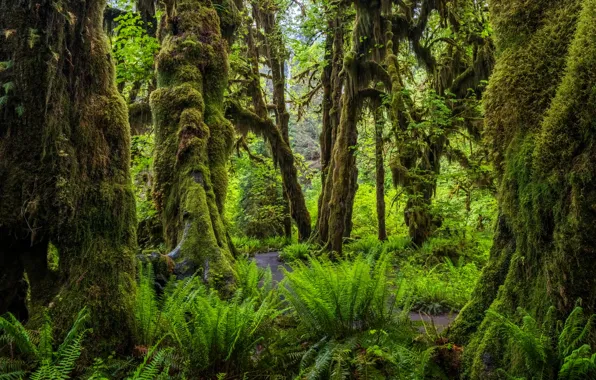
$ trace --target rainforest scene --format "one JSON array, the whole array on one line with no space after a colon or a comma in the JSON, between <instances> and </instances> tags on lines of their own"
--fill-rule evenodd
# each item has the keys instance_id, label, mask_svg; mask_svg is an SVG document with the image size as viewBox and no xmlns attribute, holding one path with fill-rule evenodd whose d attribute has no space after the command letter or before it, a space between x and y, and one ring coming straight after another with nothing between
<instances>
[{"instance_id":1,"label":"rainforest scene","mask_svg":"<svg viewBox=\"0 0 596 380\"><path fill-rule=\"evenodd\" d=\"M231 379L421 379L517 380L596 379L596 0L0 0L0 379Z\"/></svg>"}]
</instances>

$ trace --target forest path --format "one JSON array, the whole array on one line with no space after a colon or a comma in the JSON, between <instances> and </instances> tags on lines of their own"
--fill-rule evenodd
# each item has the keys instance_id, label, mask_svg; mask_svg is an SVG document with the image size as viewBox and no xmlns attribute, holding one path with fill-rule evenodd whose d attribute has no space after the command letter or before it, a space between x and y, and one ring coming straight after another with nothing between
<instances>
[{"instance_id":1,"label":"forest path","mask_svg":"<svg viewBox=\"0 0 596 380\"><path fill-rule=\"evenodd\" d=\"M268 252L266 253L259 253L255 254L254 259L258 267L263 269L270 268L272 273L272 278L275 283L279 283L284 277L284 272L282 271L282 267L291 272L290 266L279 260L279 252ZM410 312L410 318L414 323L419 322L421 325L422 321L428 324L433 321L438 331L441 331L445 329L454 321L458 314L453 313L429 316L430 315L423 314L416 312Z\"/></svg>"}]
</instances>

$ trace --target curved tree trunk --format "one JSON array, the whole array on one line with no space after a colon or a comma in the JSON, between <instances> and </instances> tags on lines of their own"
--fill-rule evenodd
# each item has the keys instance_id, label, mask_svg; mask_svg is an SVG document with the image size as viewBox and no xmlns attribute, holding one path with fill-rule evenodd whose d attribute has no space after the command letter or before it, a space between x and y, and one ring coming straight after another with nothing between
<instances>
[{"instance_id":1,"label":"curved tree trunk","mask_svg":"<svg viewBox=\"0 0 596 380\"><path fill-rule=\"evenodd\" d=\"M166 241L173 251L168 255L177 262L175 272L180 276L193 275L200 267L205 280L229 279L232 273L231 263L233 259L229 246L223 217L227 183L227 161L233 145L234 129L224 116L223 97L228 75L227 44L221 35L219 18L210 1L196 0L179 0L175 6L171 2L160 24L159 36L162 45L157 61L158 88L151 94L151 105L156 131L155 181L154 194L163 222Z\"/></svg>"},{"instance_id":2,"label":"curved tree trunk","mask_svg":"<svg viewBox=\"0 0 596 380\"><path fill-rule=\"evenodd\" d=\"M10 284L0 283L0 293L21 281L24 269L30 285L32 318L39 317L41 307L49 306L57 332L62 332L69 327L79 310L86 306L91 310L93 332L101 342L93 350L125 348L131 343L131 307L134 294L135 209L130 177L130 135L126 106L114 84L114 68L102 27L104 1L63 1L60 9L53 3L4 2L0 3L0 82L4 84L0 112L0 261L10 265L0 267L0 281L7 279L5 273L11 273ZM53 244L59 259L58 270L51 270L48 265L48 243ZM7 298L0 301L0 315L6 310Z\"/></svg>"},{"instance_id":3,"label":"curved tree trunk","mask_svg":"<svg viewBox=\"0 0 596 380\"><path fill-rule=\"evenodd\" d=\"M594 89L596 82L596 1L567 0L556 2L537 2L493 0L490 4L500 53L486 96L486 121L499 181L500 219L489 263L484 271L471 301L462 312L456 323L454 337L459 342L468 342L466 359L469 378L497 378L496 369L503 368L514 375L529 376L523 362L504 354L511 346L513 338L502 333L497 319L484 315L485 307L517 321L516 307L523 307L539 324L546 320L550 307L554 307L558 319L565 320L579 298L583 299L583 306L587 315L596 312L596 201L596 133L593 126L596 119ZM556 378L559 362L555 360L544 363L544 378Z\"/></svg>"},{"instance_id":4,"label":"curved tree trunk","mask_svg":"<svg viewBox=\"0 0 596 380\"><path fill-rule=\"evenodd\" d=\"M259 69L259 57L255 39L255 29L249 26L246 36L251 73L248 83L248 92L251 96L254 112L242 109L238 103L231 103L226 111L230 119L234 120L238 128L242 131L251 131L262 136L269 142L274 160L281 172L285 197L289 203L290 215L297 225L299 241L307 240L310 236L312 231L310 215L307 208L302 189L298 181L298 172L295 165L293 153L289 143L288 128L289 116L287 112L285 103L284 86L277 86L275 99L277 103L282 103L284 107L278 107L276 114L281 116L276 118L276 124L270 119L261 88ZM275 77L278 83L285 84L285 76L278 72ZM279 71L281 66L275 66Z\"/></svg>"}]
</instances>

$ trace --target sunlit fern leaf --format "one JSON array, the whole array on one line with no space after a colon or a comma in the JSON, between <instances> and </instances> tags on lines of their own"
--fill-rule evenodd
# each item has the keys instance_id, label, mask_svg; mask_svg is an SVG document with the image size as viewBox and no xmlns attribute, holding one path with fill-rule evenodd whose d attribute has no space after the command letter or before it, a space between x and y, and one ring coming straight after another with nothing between
<instances>
[{"instance_id":1,"label":"sunlit fern leaf","mask_svg":"<svg viewBox=\"0 0 596 380\"><path fill-rule=\"evenodd\" d=\"M26 355L30 355L34 357L38 357L38 349L32 341L30 333L25 328L12 314L8 313L5 317L0 317L0 332L10 340L18 349L22 353Z\"/></svg>"},{"instance_id":2,"label":"sunlit fern leaf","mask_svg":"<svg viewBox=\"0 0 596 380\"><path fill-rule=\"evenodd\" d=\"M157 349L160 343L161 345L161 340L150 349L144 357L143 361L135 370L131 377L127 377L128 380L153 380L161 377L169 371L172 348Z\"/></svg>"},{"instance_id":3,"label":"sunlit fern leaf","mask_svg":"<svg viewBox=\"0 0 596 380\"><path fill-rule=\"evenodd\" d=\"M567 357L566 357L559 373L559 379L564 380L576 380L592 378L596 375L596 354L592 354L592 350L590 346L586 344L575 350Z\"/></svg>"},{"instance_id":4,"label":"sunlit fern leaf","mask_svg":"<svg viewBox=\"0 0 596 380\"><path fill-rule=\"evenodd\" d=\"M75 367L76 362L80 356L82 351L82 343L87 332L87 330L82 330L77 337L70 341L70 343L58 352L57 358L57 362L56 367L60 373L68 379L68 374L70 374Z\"/></svg>"},{"instance_id":5,"label":"sunlit fern leaf","mask_svg":"<svg viewBox=\"0 0 596 380\"><path fill-rule=\"evenodd\" d=\"M39 336L38 351L40 360L47 360L51 361L53 354L53 334L52 323L49 316L47 312L44 315L44 322L42 325Z\"/></svg>"}]
</instances>

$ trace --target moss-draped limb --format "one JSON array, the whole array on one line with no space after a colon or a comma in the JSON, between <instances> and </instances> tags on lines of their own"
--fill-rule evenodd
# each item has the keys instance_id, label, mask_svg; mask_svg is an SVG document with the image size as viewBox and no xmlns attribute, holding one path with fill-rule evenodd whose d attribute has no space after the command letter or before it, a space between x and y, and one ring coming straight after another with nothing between
<instances>
[{"instance_id":1,"label":"moss-draped limb","mask_svg":"<svg viewBox=\"0 0 596 380\"><path fill-rule=\"evenodd\" d=\"M130 135L126 105L114 85L114 67L101 23L106 2L100 0L81 2L69 1L34 3L3 2L0 6L0 61L10 61L11 65L0 75L4 83L11 82L11 89L0 113L0 230L0 246L19 256L30 285L33 324L42 307L49 306L57 332L64 332L84 305L90 308L94 334L98 342L92 349L128 347L131 342L131 310L134 293L135 210L129 171L130 161ZM49 273L47 258L50 241L55 248L59 261L57 270Z\"/></svg>"},{"instance_id":2,"label":"moss-draped limb","mask_svg":"<svg viewBox=\"0 0 596 380\"><path fill-rule=\"evenodd\" d=\"M289 142L288 129L289 115L287 111L284 91L285 76L280 65L280 53L277 46L280 42L276 40L272 42L268 37L262 41L270 51L268 55L271 68L275 71L273 77L276 89L274 93L275 108L277 117L275 124L269 117L268 106L266 105L260 83L259 62L259 52L257 46L256 36L257 32L253 27L248 27L246 35L247 52L249 64L249 75L247 83L247 91L251 98L254 111L244 110L238 103L232 102L227 111L228 115L235 120L237 127L244 133L251 131L265 137L271 147L273 158L281 173L284 190L284 197L289 203L289 215L297 224L299 241L303 241L309 238L311 234L311 220L298 179L298 173L295 165L293 153ZM274 17L268 13L262 13L254 6L253 11L258 18L269 18ZM289 224L290 232L286 221L286 235L291 234L291 223ZM274 24L268 27L274 29L278 27ZM252 25L252 21L249 17L247 24ZM273 23L270 19L267 23ZM249 122L252 117L253 122Z\"/></svg>"},{"instance_id":3,"label":"moss-draped limb","mask_svg":"<svg viewBox=\"0 0 596 380\"><path fill-rule=\"evenodd\" d=\"M250 130L259 135L263 136L270 144L273 156L280 170L284 183L284 188L291 203L291 215L297 225L300 240L305 240L309 238L311 230L310 217L304 198L301 187L297 180L298 176L293 154L289 146L286 142L281 132L276 125L268 118L263 118L252 112L242 108L237 102L230 102L226 110L227 117L234 122L239 129L245 131Z\"/></svg>"},{"instance_id":4,"label":"moss-draped limb","mask_svg":"<svg viewBox=\"0 0 596 380\"><path fill-rule=\"evenodd\" d=\"M153 193L163 222L165 238L172 251L169 255L177 261L175 272L181 276L192 274L200 268L205 279L212 282L231 279L233 259L223 218L227 183L227 161L233 147L234 129L224 116L223 99L228 77L227 44L221 34L219 17L211 2L200 0L185 0L167 4L167 10L160 23L158 36L161 41L161 48L156 61L158 80L158 88L152 93L150 101L156 132L155 172L156 180Z\"/></svg>"},{"instance_id":5,"label":"moss-draped limb","mask_svg":"<svg viewBox=\"0 0 596 380\"><path fill-rule=\"evenodd\" d=\"M500 55L486 95L487 130L498 176L500 213L510 234L497 234L490 260L471 302L457 322L456 329L459 338L471 338L465 352L469 378L497 378L495 370L501 366L517 377L531 375L520 360L504 353L511 349L511 337L499 333L497 321L481 315L479 305L486 305L493 292L490 309L516 320L515 307L522 306L540 324L546 319L549 307L555 307L558 319L565 319L573 308L577 299L582 298L585 312L589 314L596 312L596 282L593 274L596 269L596 167L592 164L596 158L596 134L593 128L596 104L593 87L596 82L596 21L593 16L596 11L596 1L569 0L557 2L539 1L535 2L494 0L490 3ZM555 360L545 364L545 378L555 378L560 364ZM482 287L491 290L482 294Z\"/></svg>"}]
</instances>

